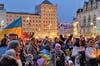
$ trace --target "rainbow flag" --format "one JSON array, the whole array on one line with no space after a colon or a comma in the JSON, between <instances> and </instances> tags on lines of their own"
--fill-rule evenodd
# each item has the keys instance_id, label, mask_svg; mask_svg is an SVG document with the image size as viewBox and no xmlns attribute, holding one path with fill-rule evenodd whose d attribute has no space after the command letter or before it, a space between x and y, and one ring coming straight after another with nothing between
<instances>
[{"instance_id":1,"label":"rainbow flag","mask_svg":"<svg viewBox=\"0 0 100 66\"><path fill-rule=\"evenodd\" d=\"M10 33L15 33L19 36L18 37L22 38L22 17L21 17L17 19L5 27L3 29L0 33L0 40L2 40L3 39L5 34L8 35Z\"/></svg>"}]
</instances>

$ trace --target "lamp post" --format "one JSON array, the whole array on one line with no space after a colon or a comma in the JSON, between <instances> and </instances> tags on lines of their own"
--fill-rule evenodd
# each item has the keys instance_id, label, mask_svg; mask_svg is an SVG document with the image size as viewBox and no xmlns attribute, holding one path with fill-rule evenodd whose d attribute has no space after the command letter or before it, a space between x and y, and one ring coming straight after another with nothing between
<instances>
[{"instance_id":1,"label":"lamp post","mask_svg":"<svg viewBox=\"0 0 100 66\"><path fill-rule=\"evenodd\" d=\"M30 20L29 22L30 18L28 17L27 16L27 20L29 24L28 27L29 25L28 29L28 33L30 36Z\"/></svg>"},{"instance_id":2,"label":"lamp post","mask_svg":"<svg viewBox=\"0 0 100 66\"><path fill-rule=\"evenodd\" d=\"M95 30L95 34L97 35L97 28L96 30L97 26L94 26Z\"/></svg>"},{"instance_id":3,"label":"lamp post","mask_svg":"<svg viewBox=\"0 0 100 66\"><path fill-rule=\"evenodd\" d=\"M91 36L95 34L94 33L93 27L94 25L92 21L90 24L92 27L91 35L92 34Z\"/></svg>"},{"instance_id":4,"label":"lamp post","mask_svg":"<svg viewBox=\"0 0 100 66\"><path fill-rule=\"evenodd\" d=\"M50 36L50 30L51 24L49 24L48 27L49 28L48 33L49 38Z\"/></svg>"},{"instance_id":5,"label":"lamp post","mask_svg":"<svg viewBox=\"0 0 100 66\"><path fill-rule=\"evenodd\" d=\"M2 31L2 26L6 25L5 24L3 19L0 23L0 31Z\"/></svg>"},{"instance_id":6,"label":"lamp post","mask_svg":"<svg viewBox=\"0 0 100 66\"><path fill-rule=\"evenodd\" d=\"M40 40L40 28L39 26L39 32L38 37Z\"/></svg>"}]
</instances>

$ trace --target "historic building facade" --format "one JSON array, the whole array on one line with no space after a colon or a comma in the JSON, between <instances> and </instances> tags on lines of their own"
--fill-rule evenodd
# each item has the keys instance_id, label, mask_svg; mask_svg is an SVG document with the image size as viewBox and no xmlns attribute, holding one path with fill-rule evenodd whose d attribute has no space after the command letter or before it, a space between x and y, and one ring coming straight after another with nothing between
<instances>
[{"instance_id":1,"label":"historic building facade","mask_svg":"<svg viewBox=\"0 0 100 66\"><path fill-rule=\"evenodd\" d=\"M53 5L52 3L47 0L44 0L41 4L36 6L35 9L35 14L27 13L19 12L21 13L16 12L18 13L12 12L7 12L7 16L6 14L7 18L7 21L6 19L7 23L8 24L12 22L21 16L22 18L23 28L23 32L27 32L29 34L35 33L33 34L37 37L45 37L43 36L56 37L57 35L57 23L58 25L57 21L58 23L57 19L58 20L57 16L58 18L57 11L57 5Z\"/></svg>"},{"instance_id":2,"label":"historic building facade","mask_svg":"<svg viewBox=\"0 0 100 66\"><path fill-rule=\"evenodd\" d=\"M100 34L100 0L89 0L88 2L84 2L84 4L83 8L78 9L77 12L77 18L76 18L79 24L80 28L79 33L80 31L80 35L81 34L88 37L97 36L95 35Z\"/></svg>"},{"instance_id":3,"label":"historic building facade","mask_svg":"<svg viewBox=\"0 0 100 66\"><path fill-rule=\"evenodd\" d=\"M1 31L5 24L6 20L6 10L4 8L4 4L0 4L0 31Z\"/></svg>"}]
</instances>

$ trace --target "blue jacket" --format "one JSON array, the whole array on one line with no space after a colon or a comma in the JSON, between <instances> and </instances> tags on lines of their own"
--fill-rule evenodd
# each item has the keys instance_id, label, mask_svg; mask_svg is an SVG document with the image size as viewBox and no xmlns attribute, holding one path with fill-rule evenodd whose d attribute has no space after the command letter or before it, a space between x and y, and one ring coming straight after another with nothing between
<instances>
[{"instance_id":1,"label":"blue jacket","mask_svg":"<svg viewBox=\"0 0 100 66\"><path fill-rule=\"evenodd\" d=\"M44 46L42 45L41 46L40 44L39 49L41 52L44 48Z\"/></svg>"},{"instance_id":2,"label":"blue jacket","mask_svg":"<svg viewBox=\"0 0 100 66\"><path fill-rule=\"evenodd\" d=\"M5 46L3 47L1 47L0 50L0 59L4 53L5 55L6 50L7 52L7 47Z\"/></svg>"},{"instance_id":3,"label":"blue jacket","mask_svg":"<svg viewBox=\"0 0 100 66\"><path fill-rule=\"evenodd\" d=\"M46 55L51 55L50 51L46 49L43 49L43 54Z\"/></svg>"},{"instance_id":4,"label":"blue jacket","mask_svg":"<svg viewBox=\"0 0 100 66\"><path fill-rule=\"evenodd\" d=\"M54 41L53 45L53 49L55 49L56 43Z\"/></svg>"},{"instance_id":5,"label":"blue jacket","mask_svg":"<svg viewBox=\"0 0 100 66\"><path fill-rule=\"evenodd\" d=\"M64 46L60 49L63 51L64 51L70 47L66 44L64 44Z\"/></svg>"}]
</instances>

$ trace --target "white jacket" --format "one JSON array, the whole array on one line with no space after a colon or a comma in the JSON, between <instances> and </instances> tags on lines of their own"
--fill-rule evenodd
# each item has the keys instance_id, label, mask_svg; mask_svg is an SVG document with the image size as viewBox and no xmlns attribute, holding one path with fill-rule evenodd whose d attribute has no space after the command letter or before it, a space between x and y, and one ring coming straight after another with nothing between
<instances>
[{"instance_id":1,"label":"white jacket","mask_svg":"<svg viewBox=\"0 0 100 66\"><path fill-rule=\"evenodd\" d=\"M97 55L96 48L91 47L87 47L89 48L86 48L85 54L88 60L91 59L97 58L96 57L96 53Z\"/></svg>"}]
</instances>

